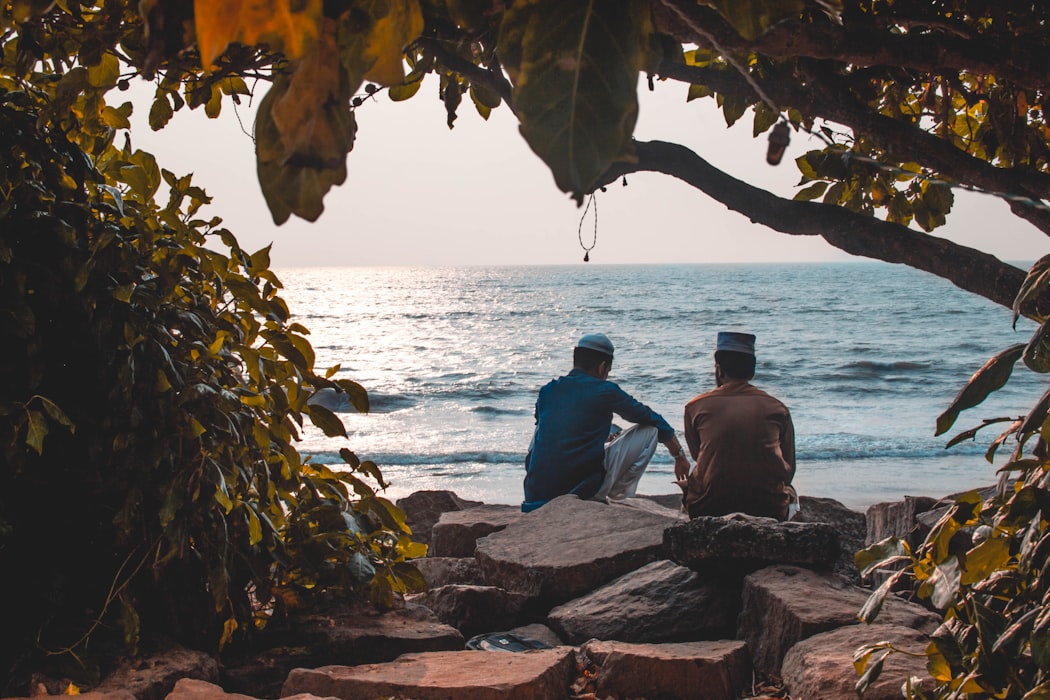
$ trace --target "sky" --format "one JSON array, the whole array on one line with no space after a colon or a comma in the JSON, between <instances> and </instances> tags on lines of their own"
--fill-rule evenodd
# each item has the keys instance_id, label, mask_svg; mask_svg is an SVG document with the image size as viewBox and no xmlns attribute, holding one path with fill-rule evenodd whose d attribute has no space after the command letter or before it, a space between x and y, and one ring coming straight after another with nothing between
<instances>
[{"instance_id":1,"label":"sky","mask_svg":"<svg viewBox=\"0 0 1050 700\"><path fill-rule=\"evenodd\" d=\"M227 99L219 119L209 120L202 110L181 109L165 129L153 133L146 122L153 86L139 79L126 95L135 103L131 143L156 155L161 166L179 175L194 173L193 181L215 198L205 214L221 216L244 248L252 252L271 243L272 268L363 265L388 266L535 264L578 264L584 260L580 241L582 209L556 187L551 173L520 137L515 119L505 106L495 110L486 122L465 98L454 129L447 128L436 77L428 75L419 92L407 102L393 103L383 91L357 109L358 137L348 159L348 179L325 197L325 212L313 223L294 217L280 227L274 224L257 183L251 130L255 108L246 101L235 111ZM788 236L756 224L665 174L639 173L629 176L626 188L616 183L597 195L597 241L589 256L593 264L834 261L852 258L815 237ZM774 167L765 163L766 134L752 139L750 111L730 129L710 98L687 102L685 85L659 81L651 93L642 81L636 139L673 141L687 146L722 170L784 197L793 197L800 176L793 159L822 144L811 136L795 133L782 163ZM1034 260L1046 253L1045 236L1010 213L1005 203L987 195L957 191L955 211L937 234L1009 260ZM582 239L588 246L595 235L593 210L582 220ZM267 86L260 84L256 104Z\"/></svg>"}]
</instances>

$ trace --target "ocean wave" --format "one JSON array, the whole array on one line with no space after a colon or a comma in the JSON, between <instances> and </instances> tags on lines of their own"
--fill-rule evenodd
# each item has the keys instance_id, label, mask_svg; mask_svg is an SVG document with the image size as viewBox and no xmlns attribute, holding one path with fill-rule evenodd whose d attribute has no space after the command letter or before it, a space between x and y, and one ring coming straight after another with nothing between
<instances>
[{"instance_id":1,"label":"ocean wave","mask_svg":"<svg viewBox=\"0 0 1050 700\"><path fill-rule=\"evenodd\" d=\"M935 438L918 440L895 437L880 437L843 433L798 436L796 446L798 461L836 461L891 458L904 460L909 459L918 460L943 457L950 454L965 455L984 454L988 446L973 441L961 443L948 449L944 448L948 439Z\"/></svg>"},{"instance_id":2,"label":"ocean wave","mask_svg":"<svg viewBox=\"0 0 1050 700\"><path fill-rule=\"evenodd\" d=\"M407 396L395 394L386 394L378 392L368 392L370 413L387 413L412 407L418 403L416 399ZM336 413L356 413L357 411L351 403L347 394L344 392L329 388L321 388L307 402L313 405L320 405Z\"/></svg>"},{"instance_id":3,"label":"ocean wave","mask_svg":"<svg viewBox=\"0 0 1050 700\"><path fill-rule=\"evenodd\" d=\"M450 465L479 464L502 465L506 464L523 465L526 452L465 451L456 453L416 453L412 454L396 453L386 453L358 454L360 458L370 460L381 466L426 466L441 467ZM309 458L312 463L331 465L339 465L344 463L338 452L324 451L308 452L303 450L302 455Z\"/></svg>"},{"instance_id":4,"label":"ocean wave","mask_svg":"<svg viewBox=\"0 0 1050 700\"><path fill-rule=\"evenodd\" d=\"M882 362L867 360L859 360L841 365L839 369L846 370L859 370L863 373L872 373L896 371L923 370L931 369L928 363L909 361L898 361Z\"/></svg>"},{"instance_id":5,"label":"ocean wave","mask_svg":"<svg viewBox=\"0 0 1050 700\"><path fill-rule=\"evenodd\" d=\"M488 405L469 407L468 412L490 416L525 415L532 415L532 409L524 408L504 408Z\"/></svg>"}]
</instances>

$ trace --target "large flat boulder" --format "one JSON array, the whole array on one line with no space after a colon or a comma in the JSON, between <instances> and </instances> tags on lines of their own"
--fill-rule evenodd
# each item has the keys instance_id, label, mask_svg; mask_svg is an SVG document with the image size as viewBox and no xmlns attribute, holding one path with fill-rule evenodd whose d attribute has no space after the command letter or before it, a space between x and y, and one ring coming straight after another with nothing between
<instances>
[{"instance_id":1,"label":"large flat boulder","mask_svg":"<svg viewBox=\"0 0 1050 700\"><path fill-rule=\"evenodd\" d=\"M557 700L568 697L568 690L576 674L575 652L571 646L523 652L480 651L436 652L404 655L391 662L356 666L331 666L315 669L295 669L290 675L282 688L280 697L303 693L348 699L390 697L405 697L418 700Z\"/></svg>"},{"instance_id":2,"label":"large flat boulder","mask_svg":"<svg viewBox=\"0 0 1050 700\"><path fill-rule=\"evenodd\" d=\"M784 658L782 677L786 688L793 697L829 700L857 700L855 685L858 679L852 661L853 651L864 645L887 641L906 653L894 653L887 658L880 675L863 694L864 700L895 700L902 697L901 687L911 677L922 679L922 688L926 691L932 690L933 682L927 673L924 651L928 643L927 635L911 628L884 624L852 625L812 636L793 646Z\"/></svg>"},{"instance_id":3,"label":"large flat boulder","mask_svg":"<svg viewBox=\"0 0 1050 700\"><path fill-rule=\"evenodd\" d=\"M478 541L475 554L487 583L554 605L573 599L646 564L663 558L663 529L680 522L676 519L621 505L578 500L575 496L562 496L521 517L501 531L489 535Z\"/></svg>"},{"instance_id":4,"label":"large flat boulder","mask_svg":"<svg viewBox=\"0 0 1050 700\"><path fill-rule=\"evenodd\" d=\"M745 571L758 569L772 564L788 564L829 569L839 556L839 540L836 528L827 523L779 522L774 519L733 514L728 516L700 517L667 529L664 536L664 544L671 560L698 571L731 568Z\"/></svg>"},{"instance_id":5,"label":"large flat boulder","mask_svg":"<svg viewBox=\"0 0 1050 700\"><path fill-rule=\"evenodd\" d=\"M740 640L661 644L635 644L611 641L591 641L581 648L582 655L597 667L595 696L663 698L718 700L736 700L750 681L751 671L746 645ZM823 697L815 694L806 698Z\"/></svg>"},{"instance_id":6,"label":"large flat boulder","mask_svg":"<svg viewBox=\"0 0 1050 700\"><path fill-rule=\"evenodd\" d=\"M858 613L872 591L855 586L836 574L788 566L773 566L755 572L745 577L742 595L743 605L737 637L747 640L755 669L762 673L779 675L782 660L789 649L799 642L816 634L849 625L860 624ZM899 625L929 633L941 623L940 617L919 605L891 596L886 600L878 619L880 623Z\"/></svg>"},{"instance_id":7,"label":"large flat boulder","mask_svg":"<svg viewBox=\"0 0 1050 700\"><path fill-rule=\"evenodd\" d=\"M412 597L412 602L428 607L444 623L456 628L467 638L485 632L505 630L522 622L520 616L527 600L524 596L491 586L461 585L445 585Z\"/></svg>"},{"instance_id":8,"label":"large flat boulder","mask_svg":"<svg viewBox=\"0 0 1050 700\"><path fill-rule=\"evenodd\" d=\"M482 505L465 510L444 512L433 527L429 555L436 557L474 557L476 542L479 538L501 530L521 519L523 515L519 506L503 505Z\"/></svg>"},{"instance_id":9,"label":"large flat boulder","mask_svg":"<svg viewBox=\"0 0 1050 700\"><path fill-rule=\"evenodd\" d=\"M442 490L426 490L414 492L397 500L396 505L406 513L406 522L412 530L412 539L430 545L432 528L439 519L442 513L450 511L458 511L482 505L480 502L466 500L461 498L452 491Z\"/></svg>"},{"instance_id":10,"label":"large flat boulder","mask_svg":"<svg viewBox=\"0 0 1050 700\"><path fill-rule=\"evenodd\" d=\"M666 560L651 563L625 575L585 595L554 608L547 616L548 625L563 639L572 644L580 644L590 639L646 643L693 641L730 638L735 634L737 616L740 610L740 580L732 578L705 576Z\"/></svg>"},{"instance_id":11,"label":"large flat boulder","mask_svg":"<svg viewBox=\"0 0 1050 700\"><path fill-rule=\"evenodd\" d=\"M171 692L165 696L165 700L255 700L252 696L234 693L228 693L218 685L201 680L186 678L178 681Z\"/></svg>"},{"instance_id":12,"label":"large flat boulder","mask_svg":"<svg viewBox=\"0 0 1050 700\"><path fill-rule=\"evenodd\" d=\"M262 697L277 697L277 693L288 674L293 668L313 668L335 664L358 664L390 661L404 653L463 649L465 641L463 635L453 627L441 622L429 608L407 602L403 608L386 611L379 611L367 605L333 605L324 614L316 613L296 615L285 623L268 628L262 639L272 644L244 657L229 660L220 671L220 684L229 691Z\"/></svg>"}]
</instances>

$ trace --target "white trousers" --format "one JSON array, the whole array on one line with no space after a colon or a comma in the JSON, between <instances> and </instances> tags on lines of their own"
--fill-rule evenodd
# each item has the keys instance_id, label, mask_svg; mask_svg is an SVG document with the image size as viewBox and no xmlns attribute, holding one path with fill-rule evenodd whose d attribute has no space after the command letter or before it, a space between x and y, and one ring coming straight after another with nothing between
<instances>
[{"instance_id":1,"label":"white trousers","mask_svg":"<svg viewBox=\"0 0 1050 700\"><path fill-rule=\"evenodd\" d=\"M652 426L632 425L618 434L615 439L606 444L604 463L606 476L598 492L593 496L591 500L618 500L635 496L638 484L654 454L658 443L658 430Z\"/></svg>"}]
</instances>

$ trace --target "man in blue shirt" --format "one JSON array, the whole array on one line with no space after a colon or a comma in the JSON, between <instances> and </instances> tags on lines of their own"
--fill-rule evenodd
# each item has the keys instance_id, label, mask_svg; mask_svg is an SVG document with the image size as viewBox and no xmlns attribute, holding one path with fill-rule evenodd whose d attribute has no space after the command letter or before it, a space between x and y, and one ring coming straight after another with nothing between
<instances>
[{"instance_id":1,"label":"man in blue shirt","mask_svg":"<svg viewBox=\"0 0 1050 700\"><path fill-rule=\"evenodd\" d=\"M658 441L665 445L675 460L677 472L689 468L689 462L672 428L663 417L625 392L615 383L608 381L615 348L604 334L589 334L582 337L574 350L574 368L566 375L550 382L540 390L535 409L536 428L526 459L523 511L528 512L561 495L574 494L583 499L620 499L634 496L639 481L654 453ZM635 424L626 430L612 434L613 413Z\"/></svg>"}]
</instances>

